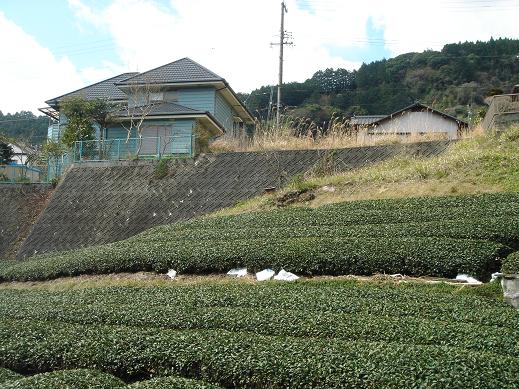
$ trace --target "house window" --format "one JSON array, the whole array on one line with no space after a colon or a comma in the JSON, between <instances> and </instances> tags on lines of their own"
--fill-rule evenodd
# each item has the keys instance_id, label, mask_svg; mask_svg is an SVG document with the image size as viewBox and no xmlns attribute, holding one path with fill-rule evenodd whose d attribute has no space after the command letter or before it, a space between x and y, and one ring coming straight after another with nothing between
<instances>
[{"instance_id":1,"label":"house window","mask_svg":"<svg viewBox=\"0 0 519 389\"><path fill-rule=\"evenodd\" d=\"M164 93L162 92L150 92L149 94L149 98L150 102L161 101L165 100L164 99Z\"/></svg>"}]
</instances>

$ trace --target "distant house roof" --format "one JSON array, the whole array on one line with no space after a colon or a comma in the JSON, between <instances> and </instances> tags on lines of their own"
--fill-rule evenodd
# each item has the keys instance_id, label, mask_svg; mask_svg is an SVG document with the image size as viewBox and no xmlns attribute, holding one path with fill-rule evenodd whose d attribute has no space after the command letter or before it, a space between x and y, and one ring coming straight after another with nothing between
<instances>
[{"instance_id":1,"label":"distant house roof","mask_svg":"<svg viewBox=\"0 0 519 389\"><path fill-rule=\"evenodd\" d=\"M350 118L350 124L363 126L364 125L369 125L376 121L385 117L387 115L363 115L359 116L354 116Z\"/></svg>"},{"instance_id":2,"label":"distant house roof","mask_svg":"<svg viewBox=\"0 0 519 389\"><path fill-rule=\"evenodd\" d=\"M133 76L117 82L117 85L148 84L168 84L181 83L204 82L213 81L211 82L224 81L224 79L191 59L186 57L181 59L142 73Z\"/></svg>"},{"instance_id":3,"label":"distant house roof","mask_svg":"<svg viewBox=\"0 0 519 389\"><path fill-rule=\"evenodd\" d=\"M467 123L455 117L442 112L418 102L415 103L389 115L383 117L371 123L372 126L375 126L379 124L392 119L407 112L431 112L440 115L446 119L455 121L460 128L469 126Z\"/></svg>"},{"instance_id":4,"label":"distant house roof","mask_svg":"<svg viewBox=\"0 0 519 389\"><path fill-rule=\"evenodd\" d=\"M115 85L118 82L138 74L135 72L131 72L125 73L119 75L99 82L82 88L77 90L51 99L45 102L51 107L56 108L60 101L66 98L79 96L87 99L103 98L111 100L126 100L127 95Z\"/></svg>"}]
</instances>

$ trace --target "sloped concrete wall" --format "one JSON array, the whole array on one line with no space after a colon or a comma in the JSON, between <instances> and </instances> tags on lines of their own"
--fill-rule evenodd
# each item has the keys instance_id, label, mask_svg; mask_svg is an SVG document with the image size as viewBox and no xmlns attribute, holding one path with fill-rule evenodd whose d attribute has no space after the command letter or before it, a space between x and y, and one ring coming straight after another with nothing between
<instances>
[{"instance_id":1,"label":"sloped concrete wall","mask_svg":"<svg viewBox=\"0 0 519 389\"><path fill-rule=\"evenodd\" d=\"M260 194L269 186L279 187L296 175L307 171L324 159L337 170L354 169L401 153L435 155L443 152L449 142L443 141L402 146L397 145L336 150L332 152L312 150L251 153L226 153L199 157L195 160L173 160L169 162L169 174L161 179L154 178L154 168L157 162L136 161L104 166L96 165L84 165L72 167L56 190L49 204L19 251L18 257L23 258L39 253L63 250L122 240L154 226L171 223L212 212Z\"/></svg>"},{"instance_id":2,"label":"sloped concrete wall","mask_svg":"<svg viewBox=\"0 0 519 389\"><path fill-rule=\"evenodd\" d=\"M29 184L4 184L0 186L0 259L9 259L15 256L19 248L23 241L27 236L33 224L44 208L52 190L51 185Z\"/></svg>"}]
</instances>

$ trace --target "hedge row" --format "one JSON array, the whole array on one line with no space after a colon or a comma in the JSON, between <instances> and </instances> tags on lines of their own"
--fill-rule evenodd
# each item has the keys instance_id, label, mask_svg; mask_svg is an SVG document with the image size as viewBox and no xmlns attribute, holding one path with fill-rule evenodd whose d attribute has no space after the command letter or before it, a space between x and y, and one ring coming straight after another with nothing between
<instances>
[{"instance_id":1,"label":"hedge row","mask_svg":"<svg viewBox=\"0 0 519 389\"><path fill-rule=\"evenodd\" d=\"M519 251L518 251L509 255L503 262L502 268L502 272L509 274L519 274Z\"/></svg>"},{"instance_id":2,"label":"hedge row","mask_svg":"<svg viewBox=\"0 0 519 389\"><path fill-rule=\"evenodd\" d=\"M340 238L246 239L230 241L188 241L180 243L175 241L145 242L124 241L112 244L58 254L44 260L35 259L22 262L0 271L0 280L41 280L74 275L149 270L164 272L172 268L183 273L200 273L225 272L234 267L243 266L255 271L266 268L283 269L302 275L332 275L351 274L370 275L376 273L401 273L420 276L424 275L444 277L453 277L460 273L467 273L484 280L500 267L499 259L509 254L510 249L502 245L485 241L436 238L381 238Z\"/></svg>"},{"instance_id":3,"label":"hedge row","mask_svg":"<svg viewBox=\"0 0 519 389\"><path fill-rule=\"evenodd\" d=\"M124 386L124 382L112 375L95 370L85 369L74 369L72 370L61 370L45 373L38 374L28 377L22 378L12 381L5 382L1 385L3 389L45 389L68 388L86 388L109 389Z\"/></svg>"},{"instance_id":4,"label":"hedge row","mask_svg":"<svg viewBox=\"0 0 519 389\"><path fill-rule=\"evenodd\" d=\"M132 242L146 242L195 240L196 241L233 240L274 237L279 238L354 238L373 237L381 238L394 237L430 237L460 239L488 240L519 249L519 218L502 217L474 220L468 220L463 222L448 220L417 223L375 224L324 226L311 226L298 223L288 227L240 228L205 228L197 229L191 228L170 230L166 232L164 228L151 234L136 237L131 239Z\"/></svg>"},{"instance_id":5,"label":"hedge row","mask_svg":"<svg viewBox=\"0 0 519 389\"><path fill-rule=\"evenodd\" d=\"M105 324L138 327L154 327L166 329L187 330L198 329L211 330L224 329L232 331L243 331L266 335L280 335L303 338L307 337L343 339L418 344L444 345L473 350L488 351L519 356L519 349L515 348L519 334L519 329L471 323L446 321L444 316L433 319L423 317L401 316L382 316L370 313L358 314L349 314L330 312L319 312L296 309L273 309L269 307L248 308L236 307L200 307L188 302L176 302L167 306L141 303L129 299L123 304L115 304L101 301L94 304L68 301L65 297L62 303L46 302L43 298L30 301L17 301L13 299L0 299L0 317L22 320L40 320L89 325ZM458 307L458 311L464 311L463 307ZM510 325L518 321L511 320Z\"/></svg>"},{"instance_id":6,"label":"hedge row","mask_svg":"<svg viewBox=\"0 0 519 389\"><path fill-rule=\"evenodd\" d=\"M461 221L497 217L519 217L519 197L516 193L495 195L462 196L456 197L435 197L423 198L418 201L414 199L358 201L321 207L316 209L300 208L272 211L256 212L232 216L198 219L170 226L160 227L149 233L164 231L169 232L176 229L195 228L253 228L288 227L299 224L311 226L338 225L378 224L456 220Z\"/></svg>"},{"instance_id":7,"label":"hedge row","mask_svg":"<svg viewBox=\"0 0 519 389\"><path fill-rule=\"evenodd\" d=\"M170 376L168 377L161 377L143 381L137 382L133 384L128 386L128 388L137 389L219 389L223 387L215 384L208 383L200 380L189 379L180 377Z\"/></svg>"},{"instance_id":8,"label":"hedge row","mask_svg":"<svg viewBox=\"0 0 519 389\"><path fill-rule=\"evenodd\" d=\"M240 283L187 285L157 288L137 287L128 288L122 287L97 288L81 290L81 293L17 290L3 289L0 294L1 304L14 307L24 304L36 306L43 304L67 305L97 304L114 305L132 303L137 306L150 305L157 307L171 305L201 307L239 308L285 310L303 310L313 312L317 315L326 312L359 315L370 314L387 317L409 317L465 323L471 323L513 328L517 320L517 313L503 302L467 295L459 295L459 289L440 284L431 286L412 283L386 284L367 284L352 281L328 282L307 281L299 283L273 283L246 285Z\"/></svg>"},{"instance_id":9,"label":"hedge row","mask_svg":"<svg viewBox=\"0 0 519 389\"><path fill-rule=\"evenodd\" d=\"M0 384L4 385L8 381L18 380L17 379L23 378L23 376L8 369L7 369L0 367Z\"/></svg>"},{"instance_id":10,"label":"hedge row","mask_svg":"<svg viewBox=\"0 0 519 389\"><path fill-rule=\"evenodd\" d=\"M134 328L122 326L88 326L46 322L0 320L0 365L17 370L66 369L78 366L94 367L121 377L140 377L152 374L194 377L228 387L263 387L267 382L269 387L324 387L328 388L363 387L433 387L456 387L461 384L467 387L519 387L519 358L490 353L474 352L452 347L436 346L419 346L395 343L388 344L360 341L307 339L218 331L180 331Z\"/></svg>"}]
</instances>

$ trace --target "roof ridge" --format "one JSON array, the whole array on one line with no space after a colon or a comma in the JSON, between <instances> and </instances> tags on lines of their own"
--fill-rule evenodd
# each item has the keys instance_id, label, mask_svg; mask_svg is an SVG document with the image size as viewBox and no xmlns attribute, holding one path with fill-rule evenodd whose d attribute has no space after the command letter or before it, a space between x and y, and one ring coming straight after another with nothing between
<instances>
[{"instance_id":1,"label":"roof ridge","mask_svg":"<svg viewBox=\"0 0 519 389\"><path fill-rule=\"evenodd\" d=\"M89 85L83 87L72 91L61 95L50 99L46 101L45 102L45 103L50 104L49 102L58 100L59 99L71 94L79 92L88 88L90 88L100 84L106 82L124 75L130 74L134 74L126 79L133 77L139 74L138 72L126 72L115 76L105 79ZM113 82L114 86L116 85L115 81L114 83Z\"/></svg>"},{"instance_id":2,"label":"roof ridge","mask_svg":"<svg viewBox=\"0 0 519 389\"><path fill-rule=\"evenodd\" d=\"M225 81L225 79L215 73L204 66L188 57L184 57L177 60L168 63L137 74L128 78L115 83L115 85L120 85L131 84L132 79L138 79L138 77L142 77L145 79L146 75L160 70L168 67L172 65L180 63L182 61L187 61L195 65L206 72L213 77L220 80ZM135 81L138 82L140 81Z\"/></svg>"}]
</instances>

